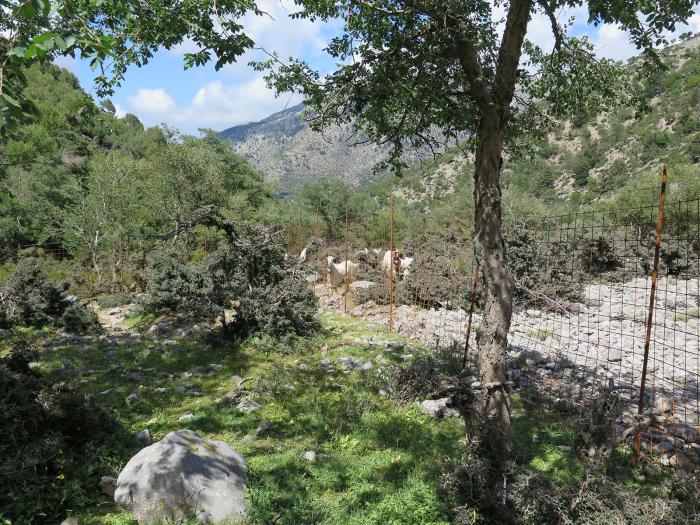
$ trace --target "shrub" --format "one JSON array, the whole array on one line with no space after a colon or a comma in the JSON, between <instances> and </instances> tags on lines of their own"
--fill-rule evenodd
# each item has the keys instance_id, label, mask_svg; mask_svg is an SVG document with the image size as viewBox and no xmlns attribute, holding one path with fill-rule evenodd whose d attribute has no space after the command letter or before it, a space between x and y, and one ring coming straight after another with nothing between
<instances>
[{"instance_id":1,"label":"shrub","mask_svg":"<svg viewBox=\"0 0 700 525\"><path fill-rule=\"evenodd\" d=\"M62 324L67 331L77 333L95 333L101 331L101 326L95 312L91 309L82 304L74 302L66 308L61 317Z\"/></svg>"},{"instance_id":2,"label":"shrub","mask_svg":"<svg viewBox=\"0 0 700 525\"><path fill-rule=\"evenodd\" d=\"M316 297L309 289L303 273L294 260L285 258L285 251L277 232L268 228L237 224L237 234L199 262L182 262L172 255L164 253L153 254L149 262L147 292L143 307L151 311L166 309L187 312L196 317L212 320L218 317L228 332L240 336L245 336L255 331L262 331L278 337L290 334L306 335L318 327ZM236 311L229 321L225 311Z\"/></svg>"},{"instance_id":3,"label":"shrub","mask_svg":"<svg viewBox=\"0 0 700 525\"><path fill-rule=\"evenodd\" d=\"M110 416L65 382L53 382L31 370L27 363L36 356L36 349L22 341L15 341L10 355L0 359L0 521L6 520L17 525L41 523L57 523L65 517L68 509L74 509L81 504L88 490L94 490L99 481L92 467L98 459L97 449L119 428Z\"/></svg>"},{"instance_id":4,"label":"shrub","mask_svg":"<svg viewBox=\"0 0 700 525\"><path fill-rule=\"evenodd\" d=\"M2 292L4 316L9 323L27 326L41 327L52 324L60 318L68 304L62 296L63 289L50 281L35 259L26 259L19 264L6 283Z\"/></svg>"}]
</instances>

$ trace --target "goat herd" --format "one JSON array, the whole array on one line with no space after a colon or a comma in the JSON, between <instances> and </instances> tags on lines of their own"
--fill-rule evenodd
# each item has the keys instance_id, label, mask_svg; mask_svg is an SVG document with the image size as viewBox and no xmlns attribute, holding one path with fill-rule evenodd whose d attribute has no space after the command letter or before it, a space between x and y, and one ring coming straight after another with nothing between
<instances>
[{"instance_id":1,"label":"goat herd","mask_svg":"<svg viewBox=\"0 0 700 525\"><path fill-rule=\"evenodd\" d=\"M336 287L347 280L348 284L357 280L359 263L348 259L340 259L330 255L327 256L326 277L326 282L332 286ZM381 268L389 277L396 276L402 281L407 278L415 261L415 257L408 257L404 256L403 252L396 250L386 250L381 259ZM379 259L382 249L372 249L364 248L357 254L366 257L371 253ZM299 256L299 263L304 263L307 258L308 245Z\"/></svg>"}]
</instances>

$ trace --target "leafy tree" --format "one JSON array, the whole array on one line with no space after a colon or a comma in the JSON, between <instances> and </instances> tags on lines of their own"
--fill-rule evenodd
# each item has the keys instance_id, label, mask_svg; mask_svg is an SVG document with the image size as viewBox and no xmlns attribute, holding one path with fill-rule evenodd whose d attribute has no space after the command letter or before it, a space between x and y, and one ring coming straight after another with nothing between
<instances>
[{"instance_id":1,"label":"leafy tree","mask_svg":"<svg viewBox=\"0 0 700 525\"><path fill-rule=\"evenodd\" d=\"M643 65L650 69L662 66L654 47L664 42L663 34L690 18L697 0L639 0L622 2L570 0L451 1L437 0L297 0L301 7L300 18L328 20L338 18L344 21L344 33L330 42L327 51L340 66L335 72L323 77L302 61L292 59L285 64L275 56L258 68L272 68L269 80L279 91L300 90L316 113L314 126L317 130L331 123L355 123L370 139L393 145L387 163L400 170L405 145L441 147L447 138L469 135L475 156L474 189L475 213L474 252L482 268L487 292L484 316L477 338L481 380L487 387L481 415L483 442L494 467L487 491L502 509L504 470L509 453L510 408L506 387L506 343L512 313L513 279L508 267L501 232L501 176L504 149L522 150L533 137L541 136L551 127L552 119L581 114L595 114L620 102L627 90L624 73L611 61L597 59L588 39L568 36L569 27L559 22L556 15L558 9L587 6L590 24L618 24L643 51ZM555 43L551 53L526 40L529 20L539 11L549 18ZM494 7L505 12L503 20Z\"/></svg>"},{"instance_id":2,"label":"leafy tree","mask_svg":"<svg viewBox=\"0 0 700 525\"><path fill-rule=\"evenodd\" d=\"M313 212L317 210L326 227L328 238L333 239L338 235L338 231L344 220L345 211L349 204L351 197L350 186L344 181L338 178L322 177L316 180L304 183L299 193L299 199L303 205Z\"/></svg>"},{"instance_id":3,"label":"leafy tree","mask_svg":"<svg viewBox=\"0 0 700 525\"><path fill-rule=\"evenodd\" d=\"M141 216L138 212L138 189L143 169L137 160L113 152L112 154L97 157L91 161L87 179L84 187L75 200L75 206L65 208L62 226L69 239L73 239L89 251L94 271L97 276L98 283L102 282L104 272L100 262L100 255L104 246L115 242L120 232L133 230L132 224L139 221Z\"/></svg>"},{"instance_id":4,"label":"leafy tree","mask_svg":"<svg viewBox=\"0 0 700 525\"><path fill-rule=\"evenodd\" d=\"M5 133L18 123L31 117L36 110L23 92L26 82L25 70L33 63L46 60L57 55L79 55L88 60L99 73L96 78L97 94L103 96L110 94L115 86L119 86L129 65L145 65L159 47L170 48L189 38L198 48L197 52L185 54L185 67L203 64L215 53L217 69L234 60L254 43L243 32L238 19L249 10L260 14L252 0L222 0L215 2L204 0L158 3L129 0L121 2L96 2L92 0L3 0L0 4L3 14L0 20L0 134Z\"/></svg>"}]
</instances>

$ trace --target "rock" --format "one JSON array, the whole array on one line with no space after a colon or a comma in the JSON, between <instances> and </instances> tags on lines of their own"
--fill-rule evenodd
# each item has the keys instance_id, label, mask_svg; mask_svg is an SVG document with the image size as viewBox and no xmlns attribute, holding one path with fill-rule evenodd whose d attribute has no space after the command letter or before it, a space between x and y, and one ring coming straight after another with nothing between
<instances>
[{"instance_id":1,"label":"rock","mask_svg":"<svg viewBox=\"0 0 700 525\"><path fill-rule=\"evenodd\" d=\"M241 523L246 519L245 486L246 468L244 458L224 442L208 440L189 430L181 430L169 434L160 441L143 449L131 458L118 477L114 498L116 503L132 513L140 524L154 524L169 521L177 522L184 517L192 517L203 523Z\"/></svg>"},{"instance_id":2,"label":"rock","mask_svg":"<svg viewBox=\"0 0 700 525\"><path fill-rule=\"evenodd\" d=\"M473 390L477 390L482 388L482 386L481 382L477 381L475 381L470 384L470 388Z\"/></svg>"},{"instance_id":3,"label":"rock","mask_svg":"<svg viewBox=\"0 0 700 525\"><path fill-rule=\"evenodd\" d=\"M152 418L146 423L149 425L153 425L157 423L157 419L156 418Z\"/></svg>"},{"instance_id":4,"label":"rock","mask_svg":"<svg viewBox=\"0 0 700 525\"><path fill-rule=\"evenodd\" d=\"M667 433L673 436L684 440L690 443L694 443L699 441L698 431L694 428L686 424L682 423L674 423L666 426Z\"/></svg>"},{"instance_id":5,"label":"rock","mask_svg":"<svg viewBox=\"0 0 700 525\"><path fill-rule=\"evenodd\" d=\"M163 387L158 387L154 389L154 393L159 394L165 394L167 391L167 389Z\"/></svg>"},{"instance_id":6,"label":"rock","mask_svg":"<svg viewBox=\"0 0 700 525\"><path fill-rule=\"evenodd\" d=\"M237 386L240 385L243 380L244 379L240 376L238 375L234 375L229 378L229 381L233 383Z\"/></svg>"},{"instance_id":7,"label":"rock","mask_svg":"<svg viewBox=\"0 0 700 525\"><path fill-rule=\"evenodd\" d=\"M258 410L261 406L260 404L254 401L248 399L244 399L237 405L237 409L247 415Z\"/></svg>"},{"instance_id":8,"label":"rock","mask_svg":"<svg viewBox=\"0 0 700 525\"><path fill-rule=\"evenodd\" d=\"M655 410L661 413L667 412L671 412L673 408L673 403L672 399L662 395L657 395L654 400L653 405Z\"/></svg>"},{"instance_id":9,"label":"rock","mask_svg":"<svg viewBox=\"0 0 700 525\"><path fill-rule=\"evenodd\" d=\"M264 421L256 428L255 432L255 436L258 437L262 436L268 433L273 427L273 423L269 421Z\"/></svg>"},{"instance_id":10,"label":"rock","mask_svg":"<svg viewBox=\"0 0 700 525\"><path fill-rule=\"evenodd\" d=\"M368 289L373 287L377 284L371 281L355 281L351 283L350 282L349 288L355 290L363 290Z\"/></svg>"},{"instance_id":11,"label":"rock","mask_svg":"<svg viewBox=\"0 0 700 525\"><path fill-rule=\"evenodd\" d=\"M614 348L610 348L608 352L607 358L609 362L618 362L622 360L623 356L622 352L619 350Z\"/></svg>"},{"instance_id":12,"label":"rock","mask_svg":"<svg viewBox=\"0 0 700 525\"><path fill-rule=\"evenodd\" d=\"M139 392L133 392L127 396L126 399L126 403L128 406L132 406L138 403L140 396Z\"/></svg>"},{"instance_id":13,"label":"rock","mask_svg":"<svg viewBox=\"0 0 700 525\"><path fill-rule=\"evenodd\" d=\"M114 495L117 485L117 478L112 477L108 476L102 476L100 482L100 487L103 493L109 497L110 499L114 499Z\"/></svg>"},{"instance_id":14,"label":"rock","mask_svg":"<svg viewBox=\"0 0 700 525\"><path fill-rule=\"evenodd\" d=\"M178 421L186 421L190 420L194 418L194 415L190 412L189 412L182 415L178 418Z\"/></svg>"},{"instance_id":15,"label":"rock","mask_svg":"<svg viewBox=\"0 0 700 525\"><path fill-rule=\"evenodd\" d=\"M695 467L688 457L682 452L678 451L669 459L669 464L674 467L685 471L691 473L694 471Z\"/></svg>"},{"instance_id":16,"label":"rock","mask_svg":"<svg viewBox=\"0 0 700 525\"><path fill-rule=\"evenodd\" d=\"M420 403L420 408L421 412L434 418L449 417L458 417L460 412L455 409L447 406L451 399L448 397L435 400L425 400Z\"/></svg>"},{"instance_id":17,"label":"rock","mask_svg":"<svg viewBox=\"0 0 700 525\"><path fill-rule=\"evenodd\" d=\"M151 435L150 430L146 428L138 433L136 436L136 440L142 443L148 444L151 440Z\"/></svg>"},{"instance_id":18,"label":"rock","mask_svg":"<svg viewBox=\"0 0 700 525\"><path fill-rule=\"evenodd\" d=\"M366 371L370 370L374 367L373 366L371 361L368 361L364 363L360 366L361 370Z\"/></svg>"},{"instance_id":19,"label":"rock","mask_svg":"<svg viewBox=\"0 0 700 525\"><path fill-rule=\"evenodd\" d=\"M127 378L130 382L138 384L145 382L145 377L141 372L135 371L136 372L131 372L127 374Z\"/></svg>"},{"instance_id":20,"label":"rock","mask_svg":"<svg viewBox=\"0 0 700 525\"><path fill-rule=\"evenodd\" d=\"M301 458L306 461L311 462L315 462L317 456L316 452L312 450L309 450L302 453Z\"/></svg>"},{"instance_id":21,"label":"rock","mask_svg":"<svg viewBox=\"0 0 700 525\"><path fill-rule=\"evenodd\" d=\"M320 361L318 366L322 368L328 368L330 365L330 360L326 359L324 359Z\"/></svg>"},{"instance_id":22,"label":"rock","mask_svg":"<svg viewBox=\"0 0 700 525\"><path fill-rule=\"evenodd\" d=\"M298 367L300 371L307 371L309 370L309 366L306 364L303 363L298 366Z\"/></svg>"},{"instance_id":23,"label":"rock","mask_svg":"<svg viewBox=\"0 0 700 525\"><path fill-rule=\"evenodd\" d=\"M182 394L184 394L186 391L186 387L183 385L178 385L173 389L175 393Z\"/></svg>"},{"instance_id":24,"label":"rock","mask_svg":"<svg viewBox=\"0 0 700 525\"><path fill-rule=\"evenodd\" d=\"M106 314L110 316L113 316L121 314L122 312L121 308L117 307L116 307L107 311Z\"/></svg>"},{"instance_id":25,"label":"rock","mask_svg":"<svg viewBox=\"0 0 700 525\"><path fill-rule=\"evenodd\" d=\"M73 517L68 517L62 521L60 525L80 525L80 521L77 518Z\"/></svg>"}]
</instances>

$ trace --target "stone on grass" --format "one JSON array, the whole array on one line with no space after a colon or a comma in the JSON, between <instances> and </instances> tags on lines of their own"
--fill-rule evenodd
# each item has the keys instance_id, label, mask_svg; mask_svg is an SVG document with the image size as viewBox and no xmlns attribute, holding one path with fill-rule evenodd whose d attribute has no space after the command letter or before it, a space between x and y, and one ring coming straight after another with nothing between
<instances>
[{"instance_id":1,"label":"stone on grass","mask_svg":"<svg viewBox=\"0 0 700 525\"><path fill-rule=\"evenodd\" d=\"M132 406L136 404L139 400L140 394L137 392L133 392L127 396L126 399L126 403L128 406Z\"/></svg>"},{"instance_id":2,"label":"stone on grass","mask_svg":"<svg viewBox=\"0 0 700 525\"><path fill-rule=\"evenodd\" d=\"M146 428L139 432L136 436L136 440L142 443L148 444L151 440L151 435L150 430Z\"/></svg>"},{"instance_id":3,"label":"stone on grass","mask_svg":"<svg viewBox=\"0 0 700 525\"><path fill-rule=\"evenodd\" d=\"M195 417L194 416L191 412L189 412L182 415L178 418L178 421L185 421L190 420Z\"/></svg>"},{"instance_id":4,"label":"stone on grass","mask_svg":"<svg viewBox=\"0 0 700 525\"><path fill-rule=\"evenodd\" d=\"M193 518L202 523L242 523L246 518L246 506L244 497L246 470L244 458L224 442L208 440L189 430L181 430L169 434L160 441L143 449L132 458L119 475L114 498L116 503L132 513L140 524L145 525L167 522L178 522L184 517Z\"/></svg>"},{"instance_id":5,"label":"stone on grass","mask_svg":"<svg viewBox=\"0 0 700 525\"><path fill-rule=\"evenodd\" d=\"M313 462L315 461L317 456L316 452L312 450L309 450L302 453L301 458L309 462Z\"/></svg>"},{"instance_id":6,"label":"stone on grass","mask_svg":"<svg viewBox=\"0 0 700 525\"><path fill-rule=\"evenodd\" d=\"M234 375L229 378L230 379L228 380L236 385L240 385L243 380L244 379L240 376L238 375Z\"/></svg>"},{"instance_id":7,"label":"stone on grass","mask_svg":"<svg viewBox=\"0 0 700 525\"><path fill-rule=\"evenodd\" d=\"M268 433L273 427L273 423L269 421L263 421L257 428L255 431L255 436L258 437L262 436Z\"/></svg>"},{"instance_id":8,"label":"stone on grass","mask_svg":"<svg viewBox=\"0 0 700 525\"><path fill-rule=\"evenodd\" d=\"M62 521L60 525L80 525L80 521L77 518L73 517L68 517Z\"/></svg>"},{"instance_id":9,"label":"stone on grass","mask_svg":"<svg viewBox=\"0 0 700 525\"><path fill-rule=\"evenodd\" d=\"M459 411L453 408L447 406L451 400L449 397L435 400L425 400L419 404L421 412L434 418L449 417L459 417Z\"/></svg>"},{"instance_id":10,"label":"stone on grass","mask_svg":"<svg viewBox=\"0 0 700 525\"><path fill-rule=\"evenodd\" d=\"M260 404L252 400L244 399L237 405L237 409L245 414L249 414L258 410L261 406Z\"/></svg>"},{"instance_id":11,"label":"stone on grass","mask_svg":"<svg viewBox=\"0 0 700 525\"><path fill-rule=\"evenodd\" d=\"M107 495L110 499L114 499L114 495L117 485L117 478L109 476L102 476L100 482L100 487L103 494Z\"/></svg>"}]
</instances>

